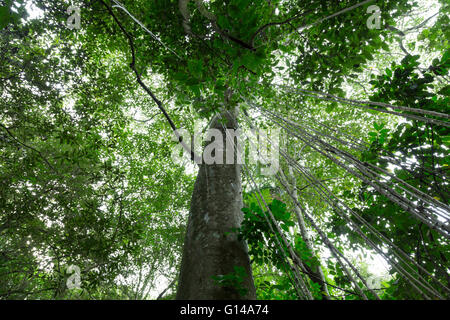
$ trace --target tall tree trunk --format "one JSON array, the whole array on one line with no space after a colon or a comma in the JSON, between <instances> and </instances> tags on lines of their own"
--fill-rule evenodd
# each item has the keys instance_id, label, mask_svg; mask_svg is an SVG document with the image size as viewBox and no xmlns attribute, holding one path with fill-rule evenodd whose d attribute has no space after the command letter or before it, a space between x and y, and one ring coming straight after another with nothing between
<instances>
[{"instance_id":1,"label":"tall tree trunk","mask_svg":"<svg viewBox=\"0 0 450 320\"><path fill-rule=\"evenodd\" d=\"M225 164L226 151L224 147L224 164L201 164L192 195L190 211L184 245L180 274L176 299L255 299L256 295L248 253L247 246L244 241L238 241L236 233L229 233L232 229L240 227L243 218L242 214L241 165L237 164ZM235 112L225 112L213 119L210 128L221 130L223 138L223 145L226 146L226 134L223 127L235 129L237 125L237 116ZM235 271L235 267L242 267L247 273L242 283L237 286L221 286L212 278L216 276L230 274ZM239 292L238 288L245 289ZM247 291L244 295L242 291Z\"/></svg>"}]
</instances>

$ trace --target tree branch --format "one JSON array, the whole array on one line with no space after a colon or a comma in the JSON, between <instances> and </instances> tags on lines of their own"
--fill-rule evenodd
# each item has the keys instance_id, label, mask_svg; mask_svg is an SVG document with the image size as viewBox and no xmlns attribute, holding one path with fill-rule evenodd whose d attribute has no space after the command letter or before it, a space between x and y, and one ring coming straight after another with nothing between
<instances>
[{"instance_id":1,"label":"tree branch","mask_svg":"<svg viewBox=\"0 0 450 320\"><path fill-rule=\"evenodd\" d=\"M176 280L176 277L164 290L160 293L156 299L157 300L161 300L159 299L163 298L164 294L175 284Z\"/></svg>"},{"instance_id":2,"label":"tree branch","mask_svg":"<svg viewBox=\"0 0 450 320\"><path fill-rule=\"evenodd\" d=\"M259 28L252 36L250 41L251 47L254 47L254 42L257 36L270 26L281 25L287 24L296 19L310 12L312 12L312 10L311 10L304 12L295 14L294 16L283 21L275 22L271 22L264 25Z\"/></svg>"},{"instance_id":3,"label":"tree branch","mask_svg":"<svg viewBox=\"0 0 450 320\"><path fill-rule=\"evenodd\" d=\"M132 37L125 29L112 10L112 8L102 0L100 0L121 30L128 40L129 46L131 51L132 59L129 65L132 70L135 74L137 82L152 99L157 105L159 109L163 114L171 127L176 136L178 140L186 151L190 152L192 160L193 158L197 164L201 158L196 155L194 151L189 148L183 140L179 134L177 128L165 109L162 104L162 103L144 83L141 78L140 74L137 70L135 65L136 61L134 42Z\"/></svg>"}]
</instances>

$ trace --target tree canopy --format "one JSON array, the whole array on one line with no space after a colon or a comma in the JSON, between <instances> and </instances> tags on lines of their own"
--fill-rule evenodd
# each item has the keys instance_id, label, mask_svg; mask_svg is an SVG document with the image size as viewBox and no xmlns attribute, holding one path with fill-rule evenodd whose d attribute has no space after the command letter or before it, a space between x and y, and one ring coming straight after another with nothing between
<instances>
[{"instance_id":1,"label":"tree canopy","mask_svg":"<svg viewBox=\"0 0 450 320\"><path fill-rule=\"evenodd\" d=\"M179 140L178 129L205 131L212 117L226 108L237 107L240 127L247 133L253 129L280 130L279 170L272 176L262 174L263 164L246 164L243 168L243 221L241 227L230 231L247 242L257 299L448 299L450 291L449 117L449 5L447 1L387 1L199 0L117 1L102 0L6 0L0 1L0 266L0 299L172 299L175 295L191 197L198 168L187 154L182 164L174 162L171 155ZM242 283L245 273L238 265L232 273L213 277L218 286L232 287L245 294ZM80 270L78 287L68 288L74 274L68 267L74 265Z\"/></svg>"}]
</instances>

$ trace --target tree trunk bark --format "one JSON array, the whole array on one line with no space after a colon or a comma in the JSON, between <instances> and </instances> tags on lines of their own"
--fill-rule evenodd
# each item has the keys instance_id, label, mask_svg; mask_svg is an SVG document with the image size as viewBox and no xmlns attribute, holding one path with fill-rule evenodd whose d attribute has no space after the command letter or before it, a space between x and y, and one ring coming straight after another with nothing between
<instances>
[{"instance_id":1,"label":"tree trunk bark","mask_svg":"<svg viewBox=\"0 0 450 320\"><path fill-rule=\"evenodd\" d=\"M256 295L246 243L237 239L236 233L229 233L234 228L239 228L243 218L242 212L241 165L236 163L236 157L234 157L234 164L225 164L227 150L223 149L224 164L201 164L192 195L190 211L184 245L176 299L211 299L215 300L228 299L256 299ZM226 146L226 134L224 128L237 129L237 113L226 111L213 119L210 128L221 130L223 138L223 146ZM246 274L239 286L221 286L212 277L229 274L235 272L235 267L242 267ZM226 121L219 121L222 117Z\"/></svg>"}]
</instances>

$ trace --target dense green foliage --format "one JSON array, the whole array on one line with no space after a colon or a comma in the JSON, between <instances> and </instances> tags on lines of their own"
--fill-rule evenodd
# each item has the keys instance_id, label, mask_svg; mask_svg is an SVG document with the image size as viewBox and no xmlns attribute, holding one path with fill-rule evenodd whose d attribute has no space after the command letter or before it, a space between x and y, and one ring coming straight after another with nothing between
<instances>
[{"instance_id":1,"label":"dense green foliage","mask_svg":"<svg viewBox=\"0 0 450 320\"><path fill-rule=\"evenodd\" d=\"M0 251L0 299L128 299L173 298L196 168L187 158L184 168L171 160L173 129L154 101L158 98L174 125L192 130L195 122L207 123L225 104L238 105L258 128L272 128L276 125L249 104L247 98L272 112L332 137L334 128L363 142L367 147L354 153L349 144L340 146L363 162L377 166L445 205L449 205L449 127L400 117L411 112L401 110L397 116L291 91L276 85L282 83L294 88L448 114L450 53L448 40L449 4L438 0L436 18L418 27L428 16L409 15L416 10L423 10L421 1L373 1L380 7L382 29L369 29L366 24L369 3L325 20L320 20L353 5L359 1L230 0L204 2L207 10L216 20L207 17L189 0L189 36L177 0L123 1L124 7L152 32L152 36L111 0L70 1L31 0L42 13L37 19L29 18L25 1L0 1ZM294 203L278 181L261 175L259 166L248 166L270 208L261 208L252 182L244 175L244 218L241 229L232 231L248 242L258 299L299 299L294 273L287 263L289 251L283 241L284 237L307 269L302 276L315 299L324 299L323 284L310 271L321 267L332 299L361 299L348 276L308 220L304 220L310 239L306 239L298 226ZM352 209L448 288L450 249L448 239L414 217L408 212L292 134L284 133L281 147ZM376 254L366 241L355 233L347 221L315 193L314 185L283 158L279 166L299 190L298 199L325 233L366 279L374 276L368 258ZM382 299L419 299L424 298L390 265L374 288ZM243 272L237 265L233 274L216 276L217 285L240 288ZM68 265L81 267L81 288L69 290L66 285ZM66 23L70 4L81 7L81 29L68 29ZM411 265L439 293L448 299L449 293L421 270ZM369 233L366 225L351 217L371 241L382 246L384 242ZM376 296L365 287L362 292L371 300ZM391 178L386 184L402 193ZM272 212L279 228L266 217ZM398 33L410 29L408 38ZM250 127L242 116L241 126Z\"/></svg>"}]
</instances>

